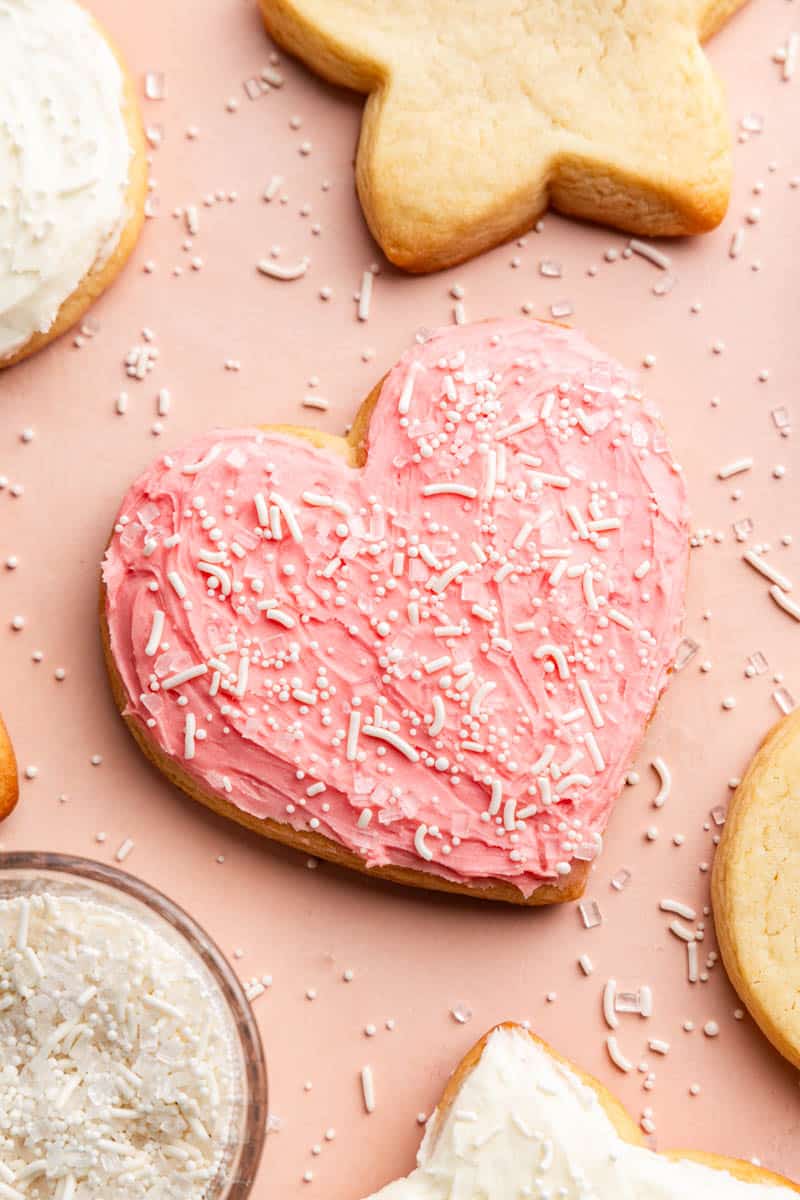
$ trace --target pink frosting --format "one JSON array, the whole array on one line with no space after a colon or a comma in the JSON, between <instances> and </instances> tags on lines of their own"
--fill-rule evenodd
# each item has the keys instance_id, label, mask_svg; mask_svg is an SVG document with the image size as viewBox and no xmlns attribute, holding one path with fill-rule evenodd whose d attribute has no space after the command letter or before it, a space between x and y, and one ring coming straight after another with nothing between
<instances>
[{"instance_id":1,"label":"pink frosting","mask_svg":"<svg viewBox=\"0 0 800 1200\"><path fill-rule=\"evenodd\" d=\"M127 695L128 712L146 724L151 738L202 784L250 814L321 832L369 863L419 868L461 882L511 881L524 895L594 857L629 760L667 678L679 637L688 550L688 519L684 484L652 407L635 390L630 375L572 330L528 322L491 322L442 330L409 351L385 380L369 429L368 460L362 469L293 437L243 428L213 432L160 459L135 482L123 501L103 568L112 652Z\"/></svg>"}]
</instances>

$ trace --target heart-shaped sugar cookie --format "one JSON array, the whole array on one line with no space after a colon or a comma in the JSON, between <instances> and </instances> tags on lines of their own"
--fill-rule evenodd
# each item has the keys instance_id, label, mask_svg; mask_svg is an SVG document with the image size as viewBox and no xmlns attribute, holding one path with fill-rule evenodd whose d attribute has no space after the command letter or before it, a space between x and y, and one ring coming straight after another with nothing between
<instances>
[{"instance_id":1,"label":"heart-shaped sugar cookie","mask_svg":"<svg viewBox=\"0 0 800 1200\"><path fill-rule=\"evenodd\" d=\"M104 562L104 635L115 696L143 750L190 795L269 836L356 868L408 883L508 900L542 903L579 895L630 758L668 677L679 635L688 550L686 492L656 416L623 369L571 330L532 322L487 322L442 330L409 351L363 406L348 441L299 430L219 430L161 458L133 485L123 501Z\"/></svg>"}]
</instances>

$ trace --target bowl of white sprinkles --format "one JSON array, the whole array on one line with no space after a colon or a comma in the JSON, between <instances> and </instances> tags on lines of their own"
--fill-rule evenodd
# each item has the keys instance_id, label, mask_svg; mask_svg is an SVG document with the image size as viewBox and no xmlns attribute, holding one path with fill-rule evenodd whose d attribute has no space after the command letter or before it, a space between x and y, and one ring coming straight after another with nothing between
<instances>
[{"instance_id":1,"label":"bowl of white sprinkles","mask_svg":"<svg viewBox=\"0 0 800 1200\"><path fill-rule=\"evenodd\" d=\"M264 1144L267 1113L266 1073L261 1041L248 1003L234 972L209 937L181 908L146 884L114 868L88 860L46 853L0 853L0 1200L240 1200L249 1194Z\"/></svg>"}]
</instances>

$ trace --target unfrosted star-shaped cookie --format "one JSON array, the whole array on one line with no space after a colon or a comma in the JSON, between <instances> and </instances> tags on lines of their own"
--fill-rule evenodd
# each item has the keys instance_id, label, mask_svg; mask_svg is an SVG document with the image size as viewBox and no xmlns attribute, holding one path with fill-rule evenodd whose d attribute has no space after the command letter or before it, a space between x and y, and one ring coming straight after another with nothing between
<instances>
[{"instance_id":1,"label":"unfrosted star-shaped cookie","mask_svg":"<svg viewBox=\"0 0 800 1200\"><path fill-rule=\"evenodd\" d=\"M709 230L721 221L728 203L731 172L730 138L722 90L700 46L745 0L424 0L260 0L266 27L275 40L326 79L367 94L357 162L357 186L367 222L389 260L411 271L424 272L450 266L529 229L548 204L565 213L646 235L683 235Z\"/></svg>"},{"instance_id":2,"label":"unfrosted star-shaped cookie","mask_svg":"<svg viewBox=\"0 0 800 1200\"><path fill-rule=\"evenodd\" d=\"M790 1200L800 1188L752 1163L698 1152L655 1153L643 1146L641 1133L624 1109L601 1084L585 1075L520 1026L504 1025L493 1030L467 1054L447 1085L442 1101L430 1120L418 1154L416 1171L382 1189L371 1200L542 1200L640 1200L645 1197L673 1200L704 1196L719 1200Z\"/></svg>"}]
</instances>

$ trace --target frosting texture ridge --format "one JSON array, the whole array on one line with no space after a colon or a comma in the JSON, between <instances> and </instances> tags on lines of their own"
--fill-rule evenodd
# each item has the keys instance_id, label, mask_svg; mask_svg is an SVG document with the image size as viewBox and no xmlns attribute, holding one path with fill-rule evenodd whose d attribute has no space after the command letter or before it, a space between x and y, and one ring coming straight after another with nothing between
<instances>
[{"instance_id":1,"label":"frosting texture ridge","mask_svg":"<svg viewBox=\"0 0 800 1200\"><path fill-rule=\"evenodd\" d=\"M71 0L0 0L0 360L11 355L35 335L50 329L63 302L77 289L83 278L113 252L124 224L131 150L123 113L123 76L116 57L88 14Z\"/></svg>"},{"instance_id":2,"label":"frosting texture ridge","mask_svg":"<svg viewBox=\"0 0 800 1200\"><path fill-rule=\"evenodd\" d=\"M195 781L248 813L325 835L371 865L411 866L465 883L512 882L525 896L594 857L628 762L666 680L679 636L688 547L685 489L652 408L635 395L629 375L573 331L531 322L488 322L439 332L410 350L386 378L370 420L366 462L361 468L300 438L254 430L217 431L158 461L132 486L122 504L103 567L111 651L131 713Z\"/></svg>"}]
</instances>

